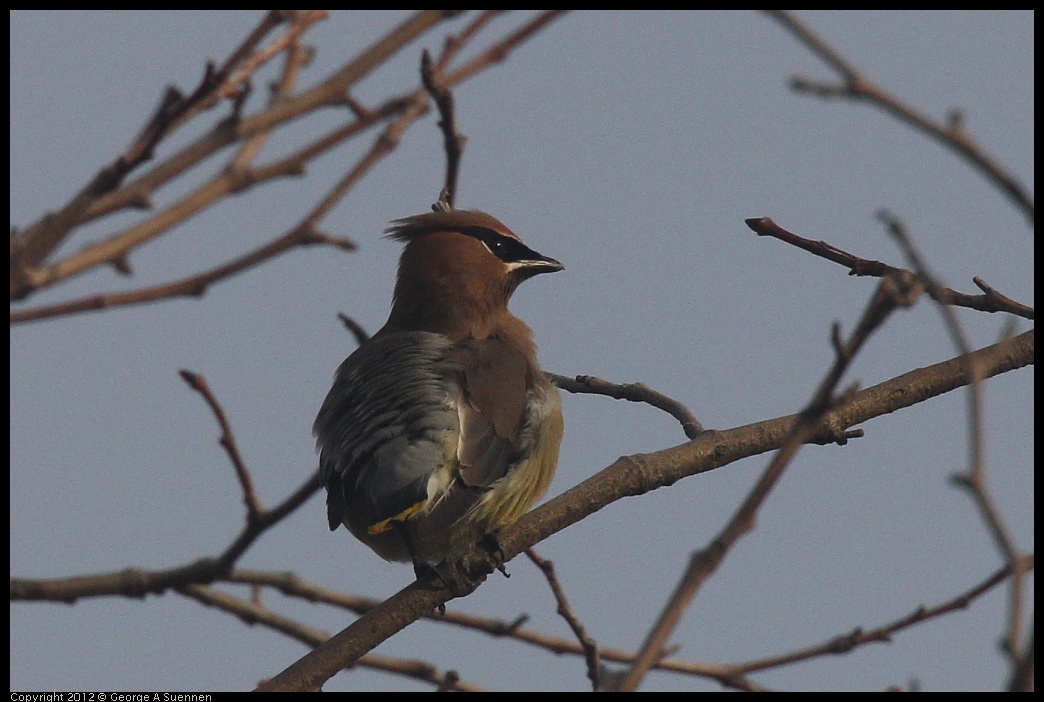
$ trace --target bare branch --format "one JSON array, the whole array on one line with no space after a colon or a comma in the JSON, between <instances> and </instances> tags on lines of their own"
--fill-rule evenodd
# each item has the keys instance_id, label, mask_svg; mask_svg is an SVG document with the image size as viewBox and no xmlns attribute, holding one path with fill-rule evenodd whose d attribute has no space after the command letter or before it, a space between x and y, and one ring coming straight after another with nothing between
<instances>
[{"instance_id":1,"label":"bare branch","mask_svg":"<svg viewBox=\"0 0 1044 702\"><path fill-rule=\"evenodd\" d=\"M616 384L593 376L579 375L572 378L552 373L545 373L554 384L568 392L582 394L597 394L633 402L643 402L666 412L679 421L686 436L694 440L704 429L692 413L682 403L652 389L642 383Z\"/></svg>"},{"instance_id":2,"label":"bare branch","mask_svg":"<svg viewBox=\"0 0 1044 702\"><path fill-rule=\"evenodd\" d=\"M157 188L224 147L270 129L323 105L343 104L347 89L419 35L454 11L420 11L320 84L300 95L279 101L257 115L224 121L136 181L116 190L128 171L127 163L139 164L155 143L132 147L135 157L121 157L102 172L56 215L49 214L11 238L11 299L23 299L36 290L98 265L123 263L129 249L146 241L210 203L217 197L233 191L243 183L231 173L219 178L146 223L130 229L118 238L102 242L44 269L38 267L78 224L125 207L141 207ZM217 88L212 68L190 100L183 100L172 92L152 121L158 125L143 130L153 141L170 131L170 124ZM288 38L297 36L306 22L291 28Z\"/></svg>"},{"instance_id":3,"label":"bare branch","mask_svg":"<svg viewBox=\"0 0 1044 702\"><path fill-rule=\"evenodd\" d=\"M706 431L695 440L658 452L623 457L582 483L528 513L498 534L505 562L536 543L624 497L639 495L675 482L784 445L800 422L799 416L792 415L725 431ZM265 691L313 689L334 674L347 661L353 660L452 598L449 588L430 590L415 582L387 600L258 688ZM845 403L828 411L807 434L809 443L823 442L823 437L835 437L839 430L947 392L968 383L962 359L954 359L918 369L852 395ZM976 352L985 378L1033 363L1033 330ZM484 555L477 549L463 558L478 561Z\"/></svg>"},{"instance_id":4,"label":"bare branch","mask_svg":"<svg viewBox=\"0 0 1044 702\"><path fill-rule=\"evenodd\" d=\"M244 502L247 508L247 525L254 524L262 512L263 508L255 491L250 473L240 454L230 425L222 407L212 392L203 376L183 369L179 373L183 379L192 389L201 394L214 414L221 429L221 435L219 442L228 454L232 462L243 492Z\"/></svg>"},{"instance_id":5,"label":"bare branch","mask_svg":"<svg viewBox=\"0 0 1044 702\"><path fill-rule=\"evenodd\" d=\"M421 71L422 82L436 104L440 114L439 126L443 132L446 157L446 171L443 200L452 207L457 190L460 162L467 139L457 129L452 91L444 84L428 52L424 50L422 54Z\"/></svg>"},{"instance_id":6,"label":"bare branch","mask_svg":"<svg viewBox=\"0 0 1044 702\"><path fill-rule=\"evenodd\" d=\"M494 45L456 70L448 73L444 76L444 83L448 86L453 86L488 68L490 65L504 61L517 47L560 17L567 11L563 10L548 10L538 16L500 42Z\"/></svg>"},{"instance_id":7,"label":"bare branch","mask_svg":"<svg viewBox=\"0 0 1044 702\"><path fill-rule=\"evenodd\" d=\"M123 200L94 196L78 202L61 226L68 230L79 223L131 204L144 202L152 191L223 146L240 139L247 140L226 170L161 212L105 240L93 244L44 268L26 265L23 253L33 234L28 230L12 238L12 295L22 299L38 288L50 286L106 263L129 275L129 253L224 197L278 177L303 175L305 163L376 122L398 115L370 150L304 219L297 232L212 271L178 281L131 292L103 294L11 313L11 324L124 305L152 302L174 297L202 295L210 283L249 267L298 243L314 243L321 239L347 248L351 244L317 233L318 223L377 162L395 148L404 130L427 110L425 89L392 99L376 110L366 110L356 103L354 122L325 136L300 151L265 167L247 167L270 129L316 106L335 103L341 98L353 105L346 91L348 86L451 11L430 11L416 15L326 81L303 95L274 100L269 109L255 116L224 123L121 191ZM280 91L286 91L307 56L295 42L300 33L319 16L295 15L295 25L276 44L288 53ZM548 16L541 16L481 55L507 56L508 51L550 21ZM485 12L454 40L449 41L437 65L442 66L495 15ZM260 60L274 56L273 46L247 61L255 70ZM451 81L446 80L439 89L447 94ZM209 94L198 88L192 99ZM481 62L474 66L477 71L491 64ZM231 57L223 69L237 64ZM180 111L186 101L178 96ZM242 71L227 79L235 81ZM442 121L450 124L451 114ZM456 164L447 173L456 172Z\"/></svg>"},{"instance_id":8,"label":"bare branch","mask_svg":"<svg viewBox=\"0 0 1044 702\"><path fill-rule=\"evenodd\" d=\"M588 634L570 605L564 591L556 576L553 563L539 556L531 547L525 551L530 560L541 570L546 578L558 605L557 611L565 620L581 645L587 665L588 676L592 684L593 691L598 691L605 688L600 680L600 670L599 649L597 644Z\"/></svg>"},{"instance_id":9,"label":"bare branch","mask_svg":"<svg viewBox=\"0 0 1044 702\"><path fill-rule=\"evenodd\" d=\"M327 632L317 630L273 612L267 608L203 585L186 585L178 588L178 592L207 606L212 607L236 616L248 625L259 625L282 633L310 647L315 647L330 637ZM441 672L432 665L421 661L403 659L369 653L356 661L351 665L390 673L430 683L441 690L452 690L466 692L480 692L485 690L473 684L461 681L456 671Z\"/></svg>"},{"instance_id":10,"label":"bare branch","mask_svg":"<svg viewBox=\"0 0 1044 702\"><path fill-rule=\"evenodd\" d=\"M840 84L824 83L796 76L790 82L793 90L827 98L843 98L864 100L892 115L954 151L968 162L1020 209L1032 225L1034 218L1034 206L1032 197L1020 182L982 149L962 127L962 120L951 118L945 121L934 121L906 103L871 82L792 13L784 10L766 10L768 14L778 21L816 55L839 74L844 82Z\"/></svg>"},{"instance_id":11,"label":"bare branch","mask_svg":"<svg viewBox=\"0 0 1044 702\"><path fill-rule=\"evenodd\" d=\"M748 227L760 236L769 236L849 268L850 275L881 277L890 273L910 270L899 268L874 260L863 259L821 240L817 241L804 238L781 227L768 217L760 217L744 220ZM1034 320L1034 309L1016 302L997 292L978 277L972 280L986 295L972 295L961 293L940 285L927 290L935 300L943 304L959 306L986 312L1007 312L1030 320Z\"/></svg>"},{"instance_id":12,"label":"bare branch","mask_svg":"<svg viewBox=\"0 0 1044 702\"><path fill-rule=\"evenodd\" d=\"M954 476L954 482L969 491L984 520L997 548L1013 571L1009 601L1009 624L1003 647L1009 656L1014 670L1021 658L1020 641L1022 621L1024 574L1018 567L1020 560L1013 538L1004 523L986 482L981 391L981 373L976 361L970 352L970 345L959 321L951 308L939 303L938 308L956 347L966 364L966 373L970 378L968 404L969 465L966 472ZM941 287L917 250L904 225L895 215L882 210L879 217L898 244L930 292Z\"/></svg>"},{"instance_id":13,"label":"bare branch","mask_svg":"<svg viewBox=\"0 0 1044 702\"><path fill-rule=\"evenodd\" d=\"M725 526L704 549L693 554L685 573L642 645L638 658L620 684L619 691L634 691L661 653L666 642L702 585L718 567L730 550L741 537L753 529L758 511L800 447L810 439L823 417L840 402L833 396L838 383L857 352L871 335L896 308L913 304L917 297L916 278L889 274L880 284L855 329L846 342L840 343L834 329L835 361L824 377L812 398L788 433L779 450L740 506Z\"/></svg>"},{"instance_id":14,"label":"bare branch","mask_svg":"<svg viewBox=\"0 0 1044 702\"><path fill-rule=\"evenodd\" d=\"M317 469L308 480L276 507L260 513L253 523L249 523L220 556L201 559L195 562L165 570L151 571L136 569L58 579L10 579L10 600L37 600L72 602L83 598L119 595L131 597L143 597L148 594L160 594L169 589L192 583L206 584L226 575L240 556L267 530L275 525L311 497L322 486Z\"/></svg>"},{"instance_id":15,"label":"bare branch","mask_svg":"<svg viewBox=\"0 0 1044 702\"><path fill-rule=\"evenodd\" d=\"M297 247L316 245L329 245L348 251L356 250L356 245L350 240L296 227L278 238L253 251L210 270L181 280L132 291L100 294L66 302L17 310L10 313L10 324L23 323L90 311L99 311L117 307L146 304L178 297L199 297L204 295L212 285L225 280L241 272L270 260Z\"/></svg>"},{"instance_id":16,"label":"bare branch","mask_svg":"<svg viewBox=\"0 0 1044 702\"><path fill-rule=\"evenodd\" d=\"M865 644L877 642L890 642L893 635L907 628L968 607L976 600L1012 576L1016 571L1025 572L1033 569L1033 556L1021 557L1019 567L1013 568L1011 564L1006 565L967 591L945 602L930 608L920 606L908 614L892 622L868 630L858 626L850 633L835 637L822 643L789 653L734 665L735 672L747 674L761 670L778 667L821 656L843 654Z\"/></svg>"},{"instance_id":17,"label":"bare branch","mask_svg":"<svg viewBox=\"0 0 1044 702\"><path fill-rule=\"evenodd\" d=\"M426 621L455 626L484 633L497 638L506 637L559 655L564 654L586 656L587 652L579 642L542 633L522 626L529 618L523 613L511 622L447 609L443 614L428 613L423 617ZM294 573L235 569L222 581L277 588L284 595L308 601L336 606L362 615L382 604L380 599L343 593L309 583ZM759 688L726 666L669 658L663 658L655 667L660 670L713 679L727 686L745 690L755 690ZM624 663L633 662L635 653L614 648L598 647L601 660Z\"/></svg>"},{"instance_id":18,"label":"bare branch","mask_svg":"<svg viewBox=\"0 0 1044 702\"><path fill-rule=\"evenodd\" d=\"M23 299L39 284L29 272L41 264L66 238L75 226L86 218L89 209L103 196L118 188L127 174L152 157L158 143L198 111L214 105L230 92L221 93L225 83L226 74L244 57L260 39L283 20L275 11L270 11L255 30L231 56L221 71L216 71L209 65L199 85L187 99L175 88L168 88L153 114L129 148L114 161L99 172L91 182L56 215L47 215L11 239L11 299ZM326 15L323 11L312 11L297 22L289 35L297 36L313 23ZM264 61L260 59L235 79L240 83ZM146 201L138 194L127 203L138 207Z\"/></svg>"}]
</instances>

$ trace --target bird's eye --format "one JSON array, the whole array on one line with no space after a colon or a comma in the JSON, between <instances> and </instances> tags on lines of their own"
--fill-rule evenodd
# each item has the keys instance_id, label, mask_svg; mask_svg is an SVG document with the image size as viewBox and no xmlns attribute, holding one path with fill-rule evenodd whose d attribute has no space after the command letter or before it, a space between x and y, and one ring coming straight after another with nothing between
<instances>
[{"instance_id":1,"label":"bird's eye","mask_svg":"<svg viewBox=\"0 0 1044 702\"><path fill-rule=\"evenodd\" d=\"M519 241L494 230L484 227L471 227L460 231L479 240L492 254L502 261L509 264L514 262L532 259L539 256Z\"/></svg>"},{"instance_id":2,"label":"bird's eye","mask_svg":"<svg viewBox=\"0 0 1044 702\"><path fill-rule=\"evenodd\" d=\"M510 250L510 246L513 242L498 232L484 227L474 227L466 230L462 230L462 232L479 240L494 256L503 259Z\"/></svg>"}]
</instances>

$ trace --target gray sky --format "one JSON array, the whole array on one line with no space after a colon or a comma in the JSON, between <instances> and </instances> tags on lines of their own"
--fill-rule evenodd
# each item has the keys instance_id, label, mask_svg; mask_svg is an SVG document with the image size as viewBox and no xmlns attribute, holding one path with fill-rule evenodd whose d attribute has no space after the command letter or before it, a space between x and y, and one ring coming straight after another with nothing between
<instances>
[{"instance_id":1,"label":"gray sky","mask_svg":"<svg viewBox=\"0 0 1044 702\"><path fill-rule=\"evenodd\" d=\"M752 12L577 13L562 18L498 66L455 90L459 128L468 138L457 205L489 211L567 270L522 285L511 308L533 327L546 370L649 385L685 403L707 427L723 429L795 412L808 400L831 360L830 323L851 330L877 282L750 232L742 220L757 215L867 258L904 265L874 214L885 207L903 219L933 270L949 286L973 294L976 275L1019 302L1034 304L1033 235L1022 214L954 154L866 104L823 101L789 91L789 77L836 78L772 19ZM356 254L315 247L289 254L210 290L206 297L15 326L11 335L11 575L53 577L137 568L167 568L219 553L243 525L240 494L210 411L176 374L182 367L204 375L223 405L265 505L281 501L316 466L311 426L337 366L354 344L335 317L343 311L374 332L388 312L399 245L378 238L388 220L428 210L441 185L445 157L435 117L429 114L322 225L359 243ZM805 447L747 535L701 592L671 640L683 659L728 664L784 652L885 623L961 594L1002 565L970 499L948 480L966 465L966 392L960 391L864 425L867 435L845 447ZM260 17L240 12L18 12L11 13L11 223L22 227L65 202L136 135L166 85L194 88L207 58L223 59ZM73 606L17 603L11 607L12 690L247 690L304 654L300 644L173 594L139 600L89 598ZM1033 15L1028 12L815 12L800 15L868 77L935 119L957 106L977 142L1033 192ZM722 527L770 457L766 454L615 504L540 544L592 638L604 646L636 649L689 560ZM894 641L755 675L756 682L777 689L877 690L918 680L923 689L998 689L1008 677L997 643L1006 625L1007 590L1000 587L968 609L900 633ZM206 211L132 257L133 280L103 269L33 297L33 305L173 280L255 248L293 225L372 142L369 135L319 159L304 178L268 185ZM502 689L589 690L582 660L443 626L418 622L377 649L384 654L428 661L473 683ZM316 497L247 552L239 566L295 573L324 586L376 597L390 596L413 579L410 567L383 562L342 530L328 533L323 499ZM1021 550L1033 550L1033 377L1032 367L989 381L985 394L989 485ZM649 406L565 395L566 434L553 497L626 454L659 450L686 440L676 421ZM924 301L876 334L845 380L867 386L955 355L937 310ZM542 576L524 556L452 609L512 620L525 612L530 628L570 638ZM401 20L403 14L336 12L308 36L319 52L302 85L312 84ZM440 26L352 92L368 105L413 82L421 46L436 50L466 19ZM351 621L349 613L264 594L266 605L334 633ZM426 690L429 685L357 669L334 677L325 689ZM300 123L265 149L263 163L338 123L334 111ZM957 310L975 347L997 339L1003 316ZM720 689L714 682L653 672L643 690ZM69 252L134 220L122 214L72 239ZM157 196L161 206L199 181L190 177ZM160 159L202 132L198 127L162 146ZM498 37L528 15L497 20Z\"/></svg>"}]
</instances>

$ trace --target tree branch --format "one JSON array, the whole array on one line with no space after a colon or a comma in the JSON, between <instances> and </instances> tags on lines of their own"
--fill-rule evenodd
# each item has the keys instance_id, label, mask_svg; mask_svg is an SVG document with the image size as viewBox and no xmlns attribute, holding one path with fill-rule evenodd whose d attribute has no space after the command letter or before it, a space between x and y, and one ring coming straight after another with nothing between
<instances>
[{"instance_id":1,"label":"tree branch","mask_svg":"<svg viewBox=\"0 0 1044 702\"><path fill-rule=\"evenodd\" d=\"M1034 207L1033 198L1019 181L981 148L963 128L959 112L953 112L946 123L935 121L873 83L858 71L835 50L790 12L783 10L766 10L768 14L779 22L818 57L840 75L843 82L839 84L824 83L801 77L792 77L791 86L795 91L814 95L825 99L838 98L864 100L890 114L952 150L967 161L1021 210L1032 226L1034 219Z\"/></svg>"},{"instance_id":2,"label":"tree branch","mask_svg":"<svg viewBox=\"0 0 1044 702\"><path fill-rule=\"evenodd\" d=\"M671 485L680 479L722 467L746 457L780 448L799 420L796 414L724 431L706 431L695 440L655 453L624 456L592 477L528 513L498 535L505 561L617 500ZM426 589L415 582L378 606L258 688L267 691L315 689L344 666L426 614L453 598L448 589ZM912 371L852 395L842 406L828 411L813 429L808 443L832 443L843 429L945 393L968 383L964 363L960 357ZM982 362L983 378L1033 364L1033 330L973 353ZM470 555L481 558L477 550Z\"/></svg>"}]
</instances>

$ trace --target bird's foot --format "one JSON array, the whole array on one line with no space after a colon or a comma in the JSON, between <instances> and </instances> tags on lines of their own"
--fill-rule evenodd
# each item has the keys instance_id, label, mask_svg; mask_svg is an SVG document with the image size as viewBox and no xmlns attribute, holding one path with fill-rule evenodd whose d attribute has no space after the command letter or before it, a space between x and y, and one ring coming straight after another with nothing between
<instances>
[{"instance_id":1,"label":"bird's foot","mask_svg":"<svg viewBox=\"0 0 1044 702\"><path fill-rule=\"evenodd\" d=\"M471 569L462 561L443 561L435 565L420 561L413 563L418 583L423 587L434 590L448 589L454 598L466 596L475 590L485 579L487 573Z\"/></svg>"}]
</instances>

